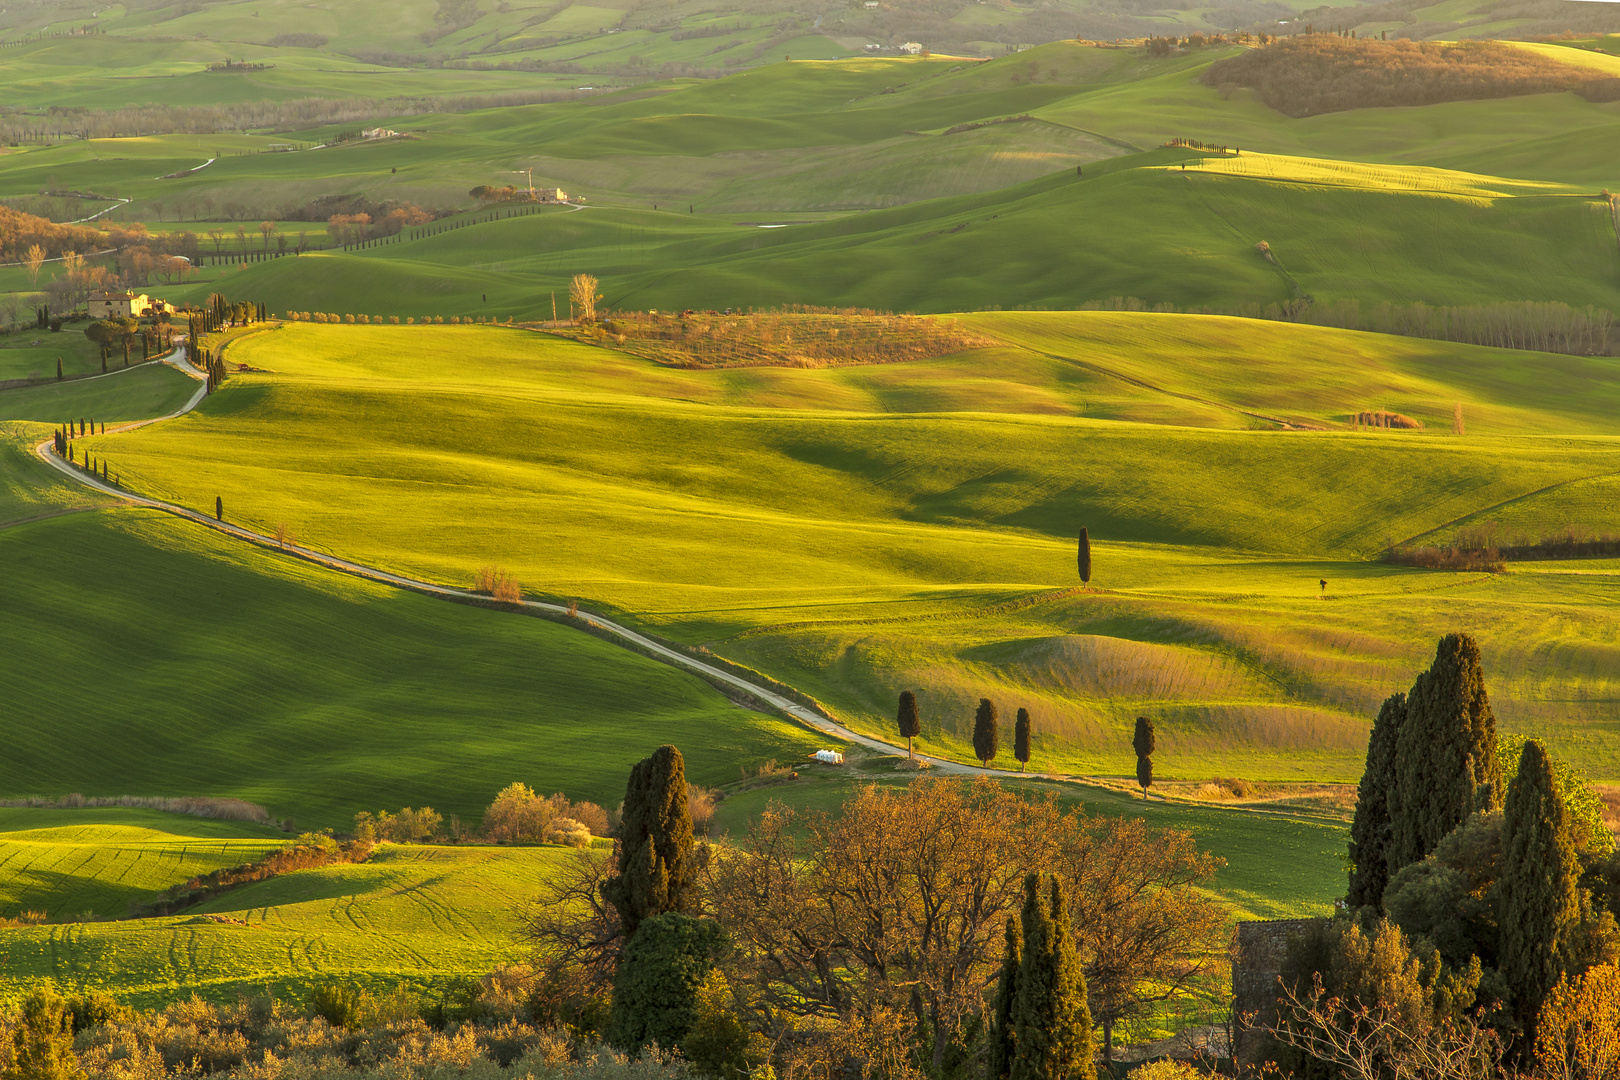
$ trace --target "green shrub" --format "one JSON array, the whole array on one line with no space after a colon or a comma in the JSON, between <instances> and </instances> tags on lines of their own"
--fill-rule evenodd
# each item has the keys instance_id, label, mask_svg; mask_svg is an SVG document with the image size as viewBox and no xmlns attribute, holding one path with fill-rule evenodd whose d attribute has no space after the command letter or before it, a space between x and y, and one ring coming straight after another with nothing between
<instances>
[{"instance_id":1,"label":"green shrub","mask_svg":"<svg viewBox=\"0 0 1620 1080\"><path fill-rule=\"evenodd\" d=\"M360 1027L365 995L357 988L347 984L329 983L316 987L311 1000L311 1011L314 1016L324 1019L332 1026L352 1030Z\"/></svg>"}]
</instances>

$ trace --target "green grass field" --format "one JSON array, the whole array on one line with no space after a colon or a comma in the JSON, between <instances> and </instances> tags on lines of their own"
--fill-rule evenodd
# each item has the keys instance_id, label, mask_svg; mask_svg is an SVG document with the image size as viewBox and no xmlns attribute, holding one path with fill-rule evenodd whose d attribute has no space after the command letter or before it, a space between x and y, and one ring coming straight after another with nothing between
<instances>
[{"instance_id":1,"label":"green grass field","mask_svg":"<svg viewBox=\"0 0 1620 1080\"><path fill-rule=\"evenodd\" d=\"M204 510L221 493L232 518L267 532L284 520L308 543L411 575L464 585L484 563L502 563L536 594L579 598L765 671L827 701L854 726L885 733L897 689L919 689L930 749L962 756L973 704L982 693L1037 710L1042 768L1088 773L1129 771L1128 724L1145 707L1161 718L1167 775L1353 779L1359 773L1367 723L1382 696L1408 685L1444 632L1464 628L1479 635L1504 725L1537 732L1600 776L1620 775L1620 747L1611 742L1614 643L1605 615L1620 578L1521 571L1498 577L1413 570L1370 561L1386 546L1513 508L1521 524L1555 530L1581 505L1591 526L1611 529L1620 447L1606 433L1612 402L1568 389L1612 382L1614 361L1548 357L1212 317L1093 314L973 315L974 324L1022 346L888 368L684 372L514 329L290 326L240 342L233 356L274 374L240 376L186 419L88 444L140 490ZM1365 402L1430 417L1430 433L1343 431L1344 416ZM1073 535L1084 523L1098 542L1098 592L1074 595ZM1272 431L1242 409L1313 420L1339 431ZM1473 417L1467 438L1443 435L1455 400ZM1272 375L1248 357L1272 356Z\"/></svg>"},{"instance_id":2,"label":"green grass field","mask_svg":"<svg viewBox=\"0 0 1620 1080\"><path fill-rule=\"evenodd\" d=\"M785 722L739 709L700 681L550 622L418 597L249 548L147 511L67 515L0 530L6 566L0 622L10 661L0 676L0 698L35 721L15 734L0 775L0 794L231 795L261 803L301 827L344 826L358 810L430 804L443 813L477 817L499 789L516 780L611 805L618 803L628 765L665 741L682 745L697 783L734 779L740 766L770 757L792 758L814 747L811 734ZM82 749L65 755L58 731L77 731Z\"/></svg>"},{"instance_id":3,"label":"green grass field","mask_svg":"<svg viewBox=\"0 0 1620 1080\"><path fill-rule=\"evenodd\" d=\"M26 420L57 426L72 418L114 423L165 415L183 406L198 391L199 382L168 365L156 361L140 365L138 355L135 365L125 371L114 364L106 376L0 390L0 420Z\"/></svg>"},{"instance_id":4,"label":"green grass field","mask_svg":"<svg viewBox=\"0 0 1620 1080\"><path fill-rule=\"evenodd\" d=\"M214 821L146 810L115 808L63 809L0 808L0 917L17 918L25 911L39 912L56 919L122 918L132 903L143 902L172 885L221 868L251 862L285 842L278 831L241 822Z\"/></svg>"},{"instance_id":5,"label":"green grass field","mask_svg":"<svg viewBox=\"0 0 1620 1080\"><path fill-rule=\"evenodd\" d=\"M518 908L540 890L549 868L574 853L563 848L453 848L382 845L368 863L302 871L237 889L173 917L132 921L53 924L0 933L0 997L18 997L44 976L65 990L102 989L137 1007L156 1006L197 993L218 1002L266 990L286 999L303 1000L317 983L337 979L387 992L397 985L426 989L453 976L480 976L499 964L525 960Z\"/></svg>"}]
</instances>

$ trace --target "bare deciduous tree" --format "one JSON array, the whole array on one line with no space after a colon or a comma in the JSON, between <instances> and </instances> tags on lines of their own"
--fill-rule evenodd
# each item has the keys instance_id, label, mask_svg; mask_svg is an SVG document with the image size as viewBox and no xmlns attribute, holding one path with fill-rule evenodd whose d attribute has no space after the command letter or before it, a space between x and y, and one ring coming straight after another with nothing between
<instances>
[{"instance_id":1,"label":"bare deciduous tree","mask_svg":"<svg viewBox=\"0 0 1620 1080\"><path fill-rule=\"evenodd\" d=\"M576 320L581 323L593 323L596 317L596 305L603 298L597 293L598 281L594 276L586 274L575 274L570 282L570 295Z\"/></svg>"}]
</instances>

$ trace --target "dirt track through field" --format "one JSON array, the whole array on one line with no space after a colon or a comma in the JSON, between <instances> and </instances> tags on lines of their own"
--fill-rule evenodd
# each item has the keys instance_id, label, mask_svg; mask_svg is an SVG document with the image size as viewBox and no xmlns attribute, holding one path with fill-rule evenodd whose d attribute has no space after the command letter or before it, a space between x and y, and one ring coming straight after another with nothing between
<instances>
[{"instance_id":1,"label":"dirt track through field","mask_svg":"<svg viewBox=\"0 0 1620 1080\"><path fill-rule=\"evenodd\" d=\"M55 455L50 439L34 447L40 458L57 471L79 483L131 505L162 511L237 539L376 582L446 599L488 601L482 594L410 578L293 544L281 544L270 537L174 504L136 495L103 481ZM578 621L606 632L610 640L663 662L694 672L712 683L721 683L766 703L783 714L822 734L885 754L904 754L906 749L850 730L823 712L801 704L741 676L688 655L597 614L581 610L563 625ZM190 364L185 345L180 345L162 360L203 384L183 407L165 416L106 428L107 436L181 417L196 407L207 394L205 373ZM919 754L917 758L943 773L1014 778L1070 779L1060 774L1022 773L1010 770L977 767ZM569 615L565 606L524 599L522 607L555 615Z\"/></svg>"}]
</instances>

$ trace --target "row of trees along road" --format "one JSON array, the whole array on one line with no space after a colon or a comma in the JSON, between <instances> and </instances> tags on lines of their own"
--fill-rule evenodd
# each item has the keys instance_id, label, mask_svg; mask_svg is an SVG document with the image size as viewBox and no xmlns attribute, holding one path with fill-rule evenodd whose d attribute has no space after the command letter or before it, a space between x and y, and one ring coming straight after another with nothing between
<instances>
[{"instance_id":1,"label":"row of trees along road","mask_svg":"<svg viewBox=\"0 0 1620 1080\"><path fill-rule=\"evenodd\" d=\"M976 711L972 740L976 756L985 768L999 753L999 709L992 699L981 698ZM900 736L907 740L908 759L915 760L913 739L921 733L921 723L915 691L907 690L900 694L897 716L897 726ZM1020 707L1015 715L1014 734L1014 755L1024 772L1032 755L1032 718L1027 708Z\"/></svg>"},{"instance_id":2,"label":"row of trees along road","mask_svg":"<svg viewBox=\"0 0 1620 1080\"><path fill-rule=\"evenodd\" d=\"M613 853L583 851L536 903L527 922L536 950L538 1020L605 1035L626 1052L652 1044L684 1053L699 1073L736 1080L768 1062L794 1076L839 1075L853 1063L888 1080L981 1076L987 1057L1005 1064L998 1076L1079 1080L1092 1078L1092 1028L1100 1026L1105 1057L1111 1053L1115 1025L1165 1001L1212 990L1226 961L1227 914L1204 890L1221 861L1198 851L1189 833L1062 809L1051 796L1026 797L986 780L918 780L903 789L860 788L836 814L770 805L742 837L718 848L695 842L681 754L667 745L633 767Z\"/></svg>"},{"instance_id":3,"label":"row of trees along road","mask_svg":"<svg viewBox=\"0 0 1620 1080\"><path fill-rule=\"evenodd\" d=\"M1423 1073L1435 1080L1478 1080L1524 1070L1566 1080L1609 1080L1620 1075L1620 931L1620 862L1598 798L1575 768L1553 759L1539 740L1497 735L1477 643L1465 634L1442 638L1432 664L1407 692L1386 699L1373 725L1351 833L1349 891L1342 915L1313 924L1290 943L1283 968L1283 998L1260 1053L1308 1076L1349 1076L1362 1080Z\"/></svg>"}]
</instances>

